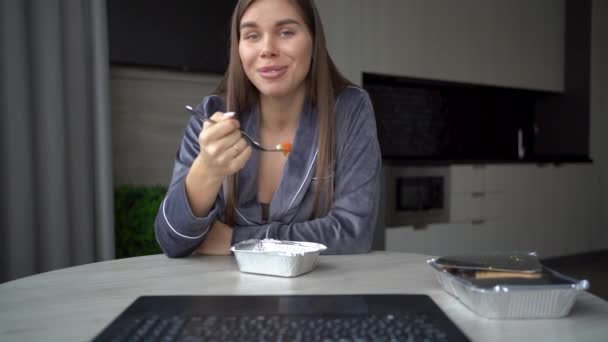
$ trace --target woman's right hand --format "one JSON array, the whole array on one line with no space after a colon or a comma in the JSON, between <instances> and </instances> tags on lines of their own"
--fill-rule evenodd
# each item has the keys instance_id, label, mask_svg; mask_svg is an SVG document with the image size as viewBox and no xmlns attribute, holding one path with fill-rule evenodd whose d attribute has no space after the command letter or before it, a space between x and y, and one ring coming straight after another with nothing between
<instances>
[{"instance_id":1,"label":"woman's right hand","mask_svg":"<svg viewBox=\"0 0 608 342\"><path fill-rule=\"evenodd\" d=\"M243 167L251 155L252 149L241 136L239 121L234 119L232 113L215 112L210 118L217 123L206 121L203 124L203 128L198 138L200 147L200 151L198 156L194 162L199 166L205 169L205 174L209 177L220 180L227 176L235 173Z\"/></svg>"},{"instance_id":2,"label":"woman's right hand","mask_svg":"<svg viewBox=\"0 0 608 342\"><path fill-rule=\"evenodd\" d=\"M251 155L252 149L240 135L240 123L231 116L217 111L211 118L217 123L204 122L202 130L198 137L200 150L187 175L185 181L186 192L193 214L198 217L205 217L213 205L225 177L235 173L242 168Z\"/></svg>"}]
</instances>

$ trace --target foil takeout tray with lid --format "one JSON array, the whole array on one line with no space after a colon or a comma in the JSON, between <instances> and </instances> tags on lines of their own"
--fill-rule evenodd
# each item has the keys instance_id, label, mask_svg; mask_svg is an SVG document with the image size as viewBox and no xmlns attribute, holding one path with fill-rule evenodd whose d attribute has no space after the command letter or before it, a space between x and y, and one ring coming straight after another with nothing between
<instances>
[{"instance_id":1,"label":"foil takeout tray with lid","mask_svg":"<svg viewBox=\"0 0 608 342\"><path fill-rule=\"evenodd\" d=\"M438 281L446 292L453 296L478 315L488 318L497 319L522 319L545 318L556 318L568 315L579 293L589 288L589 282L585 280L578 280L559 273L542 265L537 278L522 277L485 279L479 279L468 275L469 270L465 268L465 272L456 272L434 258L427 261L433 270ZM529 253L529 257L536 258L536 253ZM509 253L505 253L506 257L512 257Z\"/></svg>"},{"instance_id":2,"label":"foil takeout tray with lid","mask_svg":"<svg viewBox=\"0 0 608 342\"><path fill-rule=\"evenodd\" d=\"M321 244L309 242L291 241L268 239L250 239L239 243L231 247L231 251L233 251L241 272L287 277L295 277L312 271L317 265L319 256L321 252L328 248Z\"/></svg>"}]
</instances>

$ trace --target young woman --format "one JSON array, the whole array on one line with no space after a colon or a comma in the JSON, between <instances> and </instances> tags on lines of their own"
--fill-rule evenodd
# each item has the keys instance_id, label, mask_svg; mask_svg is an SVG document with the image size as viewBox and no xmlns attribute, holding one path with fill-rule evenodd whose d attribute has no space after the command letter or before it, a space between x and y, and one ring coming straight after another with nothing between
<instances>
[{"instance_id":1,"label":"young woman","mask_svg":"<svg viewBox=\"0 0 608 342\"><path fill-rule=\"evenodd\" d=\"M231 23L231 42L229 67L215 95L205 97L196 110L216 123L192 116L177 154L171 184L158 212L155 225L157 239L164 252L170 257L188 256L194 252L211 255L227 255L231 245L252 238L318 242L328 246L326 253L367 253L370 249L377 217L381 160L372 105L366 92L352 85L340 75L328 54L320 18L312 0L240 0L236 6ZM290 154L254 151L242 137L240 129L265 146L274 146L288 140L292 146Z\"/></svg>"}]
</instances>

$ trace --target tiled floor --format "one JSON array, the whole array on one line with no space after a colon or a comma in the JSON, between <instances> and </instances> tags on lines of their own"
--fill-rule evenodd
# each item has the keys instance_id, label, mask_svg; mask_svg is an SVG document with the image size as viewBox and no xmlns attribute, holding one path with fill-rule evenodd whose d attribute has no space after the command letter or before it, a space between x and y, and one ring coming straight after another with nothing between
<instances>
[{"instance_id":1,"label":"tiled floor","mask_svg":"<svg viewBox=\"0 0 608 342\"><path fill-rule=\"evenodd\" d=\"M559 272L577 279L587 279L590 283L590 292L608 301L608 250L604 251L578 255L542 260L543 265Z\"/></svg>"}]
</instances>

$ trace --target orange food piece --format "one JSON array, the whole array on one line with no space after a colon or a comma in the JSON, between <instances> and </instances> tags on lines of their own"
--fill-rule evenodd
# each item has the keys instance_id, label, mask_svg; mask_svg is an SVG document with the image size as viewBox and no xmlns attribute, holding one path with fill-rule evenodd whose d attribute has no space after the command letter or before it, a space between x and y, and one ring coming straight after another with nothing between
<instances>
[{"instance_id":1,"label":"orange food piece","mask_svg":"<svg viewBox=\"0 0 608 342\"><path fill-rule=\"evenodd\" d=\"M284 156L286 156L291 152L292 146L290 142L284 142L282 143L277 145L277 148L281 149Z\"/></svg>"}]
</instances>

